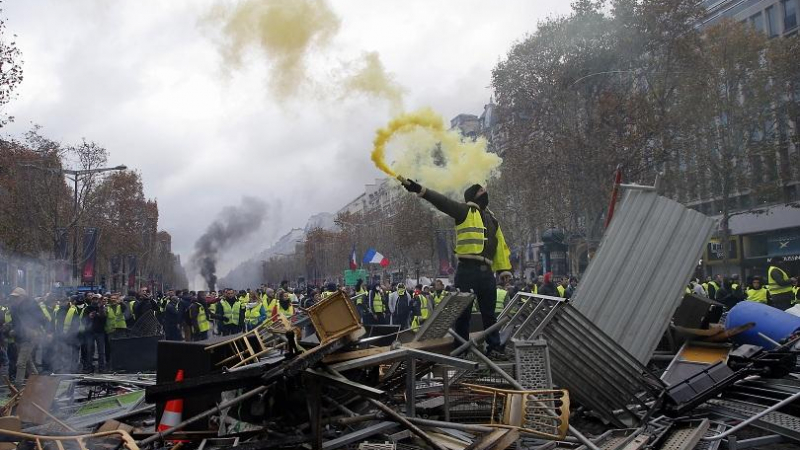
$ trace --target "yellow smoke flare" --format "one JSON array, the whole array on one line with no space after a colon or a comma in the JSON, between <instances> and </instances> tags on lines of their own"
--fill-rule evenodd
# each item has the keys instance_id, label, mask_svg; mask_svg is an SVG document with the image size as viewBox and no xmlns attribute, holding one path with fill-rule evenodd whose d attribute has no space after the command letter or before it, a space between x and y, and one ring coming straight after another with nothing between
<instances>
[{"instance_id":1,"label":"yellow smoke flare","mask_svg":"<svg viewBox=\"0 0 800 450\"><path fill-rule=\"evenodd\" d=\"M390 121L387 127L377 130L371 157L377 168L394 178L398 175L385 163L385 153L386 145L392 138L397 133L407 132L416 127L425 127L437 132L443 130L442 118L429 109L424 109L417 112L402 114Z\"/></svg>"},{"instance_id":2,"label":"yellow smoke flare","mask_svg":"<svg viewBox=\"0 0 800 450\"><path fill-rule=\"evenodd\" d=\"M487 143L485 139L465 139L458 130L445 130L443 118L430 109L424 109L414 112L401 114L390 121L386 127L377 130L371 157L378 168L390 176L403 180L397 173L415 179L425 186L446 193L459 193L472 184L479 183L483 184L496 175L502 160L498 155L487 151ZM401 149L391 167L385 162L386 146L391 143L397 143Z\"/></svg>"}]
</instances>

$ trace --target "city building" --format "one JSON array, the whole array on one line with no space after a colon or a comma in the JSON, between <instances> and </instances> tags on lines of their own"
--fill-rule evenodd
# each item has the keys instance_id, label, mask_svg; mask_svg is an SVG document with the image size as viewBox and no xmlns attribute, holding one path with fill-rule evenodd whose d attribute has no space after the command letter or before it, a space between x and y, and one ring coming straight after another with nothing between
<instances>
[{"instance_id":1,"label":"city building","mask_svg":"<svg viewBox=\"0 0 800 450\"><path fill-rule=\"evenodd\" d=\"M733 211L729 220L729 237L727 265L723 260L722 244L719 233L708 243L704 253L703 270L706 275L721 274L738 274L746 279L755 275L765 275L771 257L782 256L788 261L790 274L800 274L800 190L800 170L795 163L786 167L774 167L782 161L797 161L800 156L800 148L796 145L797 124L785 118L779 118L776 127L776 156L754 162L760 167L749 167L753 172L780 178L778 189L770 195L756 192L755 188L760 182L754 179L751 186L737 186L729 199ZM766 34L771 38L797 36L800 15L800 0L706 0L702 2L708 13L701 21L700 27L706 28L727 19L745 23ZM708 215L721 219L721 197L680 199L689 206Z\"/></svg>"},{"instance_id":2,"label":"city building","mask_svg":"<svg viewBox=\"0 0 800 450\"><path fill-rule=\"evenodd\" d=\"M798 25L800 0L705 0L701 2L708 12L701 22L700 27L705 28L713 25L724 19L729 19L748 23L757 29L766 33L769 37L788 36L796 34L798 30Z\"/></svg>"}]
</instances>

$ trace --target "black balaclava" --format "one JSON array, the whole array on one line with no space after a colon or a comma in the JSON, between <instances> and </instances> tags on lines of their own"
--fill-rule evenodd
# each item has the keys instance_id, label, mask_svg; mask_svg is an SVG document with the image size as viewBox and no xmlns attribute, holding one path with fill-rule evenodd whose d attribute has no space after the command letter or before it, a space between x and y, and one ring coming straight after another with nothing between
<instances>
[{"instance_id":1,"label":"black balaclava","mask_svg":"<svg viewBox=\"0 0 800 450\"><path fill-rule=\"evenodd\" d=\"M474 184L467 189L464 193L464 198L465 202L473 202L478 205L481 209L485 209L488 205L489 199L488 192L484 192L481 196L476 198L476 195L482 187L480 184Z\"/></svg>"}]
</instances>

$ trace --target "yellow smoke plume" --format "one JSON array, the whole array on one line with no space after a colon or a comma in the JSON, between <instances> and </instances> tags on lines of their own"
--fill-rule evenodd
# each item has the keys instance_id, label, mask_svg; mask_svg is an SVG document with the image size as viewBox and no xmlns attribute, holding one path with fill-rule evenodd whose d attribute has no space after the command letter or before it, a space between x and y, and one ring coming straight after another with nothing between
<instances>
[{"instance_id":1,"label":"yellow smoke plume","mask_svg":"<svg viewBox=\"0 0 800 450\"><path fill-rule=\"evenodd\" d=\"M487 142L482 137L474 140L463 137L458 130L445 130L443 118L430 109L425 108L415 112L401 114L390 121L386 127L378 130L375 137L372 158L378 168L394 178L398 175L414 179L425 186L444 193L459 194L466 188L475 183L485 184L496 175L502 160L498 155L487 151ZM391 165L386 163L387 146L393 148L395 157Z\"/></svg>"},{"instance_id":2,"label":"yellow smoke plume","mask_svg":"<svg viewBox=\"0 0 800 450\"><path fill-rule=\"evenodd\" d=\"M403 107L403 97L404 91L392 78L386 71L380 59L380 55L376 52L367 52L362 57L361 61L359 61L360 69L344 79L343 85L345 94L362 93L372 97L386 99L390 104L394 112L402 111Z\"/></svg>"},{"instance_id":3,"label":"yellow smoke plume","mask_svg":"<svg viewBox=\"0 0 800 450\"><path fill-rule=\"evenodd\" d=\"M279 99L285 99L297 94L302 84L308 80L306 66L307 57L312 50L326 47L339 30L340 20L330 7L327 1L321 0L244 0L236 3L221 2L214 6L206 18L206 22L216 25L221 25L222 35L220 50L225 63L235 68L241 67L247 50L252 48L260 50L269 58L271 65L270 76L272 92Z\"/></svg>"},{"instance_id":4,"label":"yellow smoke plume","mask_svg":"<svg viewBox=\"0 0 800 450\"><path fill-rule=\"evenodd\" d=\"M341 25L341 19L335 14L327 0L243 0L238 2L221 1L213 7L204 22L221 29L220 52L227 67L238 68L242 66L248 50L256 49L262 52L270 63L270 86L272 94L279 100L284 101L300 93L304 84L312 85L321 90L318 94L324 97L333 92L341 92L344 97L353 94L364 94L370 97L388 100L394 112L402 110L403 90L387 72L377 52L366 52L355 61L341 62L340 67L331 70L332 76L321 82L310 77L306 66L309 58L316 53L322 54L327 47L331 47Z\"/></svg>"}]
</instances>

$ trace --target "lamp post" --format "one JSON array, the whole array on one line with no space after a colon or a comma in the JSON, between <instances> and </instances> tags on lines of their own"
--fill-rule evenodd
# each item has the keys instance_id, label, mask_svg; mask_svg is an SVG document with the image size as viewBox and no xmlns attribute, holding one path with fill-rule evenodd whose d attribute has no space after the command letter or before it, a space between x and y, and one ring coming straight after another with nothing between
<instances>
[{"instance_id":1,"label":"lamp post","mask_svg":"<svg viewBox=\"0 0 800 450\"><path fill-rule=\"evenodd\" d=\"M78 265L77 261L78 229L77 223L78 221L78 184L80 179L85 176L100 173L112 171L122 171L127 169L127 166L121 165L109 168L101 168L77 170L63 169L48 167L43 167L32 164L21 164L20 166L33 168L50 172L63 174L68 179L73 182L74 190L73 219L73 242L72 255L73 277L77 286L78 280Z\"/></svg>"}]
</instances>

